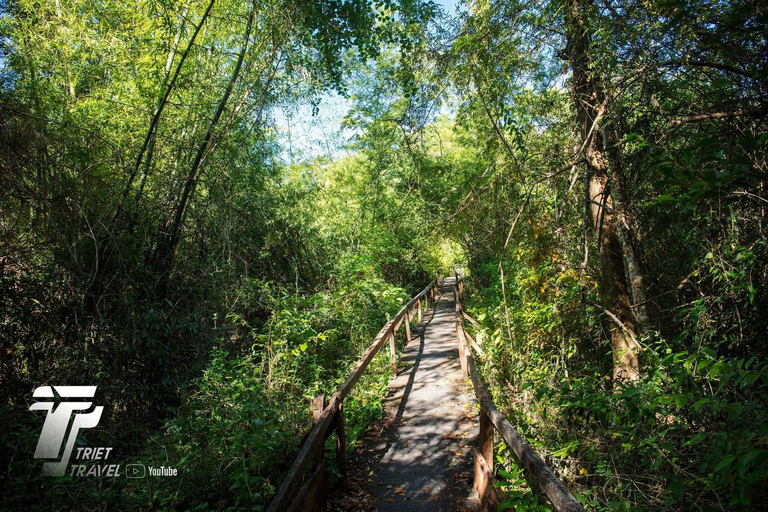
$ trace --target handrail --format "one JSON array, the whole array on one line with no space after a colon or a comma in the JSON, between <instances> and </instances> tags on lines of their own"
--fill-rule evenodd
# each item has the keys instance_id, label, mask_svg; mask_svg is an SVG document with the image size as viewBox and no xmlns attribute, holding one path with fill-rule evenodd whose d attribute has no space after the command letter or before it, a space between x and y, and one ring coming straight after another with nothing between
<instances>
[{"instance_id":1,"label":"handrail","mask_svg":"<svg viewBox=\"0 0 768 512\"><path fill-rule=\"evenodd\" d=\"M352 390L369 364L382 348L385 341L389 340L392 371L396 374L396 356L394 336L403 324L405 324L407 341L411 341L410 323L413 318L413 306L417 307L419 321L422 317L422 308L425 312L429 306L429 300L434 301L439 282L436 280L415 296L390 320L385 324L355 365L348 377L331 397L327 405L323 406L325 399L323 395L316 395L313 414L314 424L291 467L272 500L267 512L281 512L285 510L316 510L324 501L323 489L326 476L326 466L323 462L325 441L333 432L328 431L334 426L337 437L336 456L340 471L346 473L346 454L344 426L343 402ZM303 478L306 470L313 460L316 464L314 472L300 490L296 491Z\"/></svg>"},{"instance_id":2,"label":"handrail","mask_svg":"<svg viewBox=\"0 0 768 512\"><path fill-rule=\"evenodd\" d=\"M483 356L482 350L464 330L463 321L464 317L476 325L479 325L463 311L462 299L463 285L460 274L456 271L453 289L456 305L455 321L462 371L465 378L470 377L480 408L480 425L479 448L476 456L474 486L483 504L498 504L499 500L498 492L493 486L493 426L512 449L525 468L533 477L558 511L575 512L584 510L582 506L559 479L497 408L487 393L477 370L470 346Z\"/></svg>"}]
</instances>

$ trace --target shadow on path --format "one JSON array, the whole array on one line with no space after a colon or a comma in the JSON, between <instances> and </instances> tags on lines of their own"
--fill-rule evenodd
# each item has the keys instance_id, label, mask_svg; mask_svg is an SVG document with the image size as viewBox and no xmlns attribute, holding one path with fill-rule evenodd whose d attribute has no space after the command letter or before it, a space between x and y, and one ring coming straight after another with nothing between
<instances>
[{"instance_id":1,"label":"shadow on path","mask_svg":"<svg viewBox=\"0 0 768 512\"><path fill-rule=\"evenodd\" d=\"M404 369L389 383L390 390L386 399L384 418L365 435L364 443L350 458L350 474L337 497L328 503L329 510L429 511L476 510L480 507L471 487L473 462L470 449L476 444L478 428L475 400L462 378L455 335L452 278L448 278L442 288L440 298L419 327L413 331L412 342L404 349L399 366Z\"/></svg>"}]
</instances>

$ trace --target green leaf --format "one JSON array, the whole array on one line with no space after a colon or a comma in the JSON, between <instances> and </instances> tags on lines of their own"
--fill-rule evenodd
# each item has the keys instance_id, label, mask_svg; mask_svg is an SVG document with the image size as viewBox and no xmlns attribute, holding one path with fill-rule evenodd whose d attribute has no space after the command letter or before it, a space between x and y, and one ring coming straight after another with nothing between
<instances>
[{"instance_id":1,"label":"green leaf","mask_svg":"<svg viewBox=\"0 0 768 512\"><path fill-rule=\"evenodd\" d=\"M685 490L684 483L678 480L674 480L669 484L669 489L673 496L679 501L683 500Z\"/></svg>"},{"instance_id":2,"label":"green leaf","mask_svg":"<svg viewBox=\"0 0 768 512\"><path fill-rule=\"evenodd\" d=\"M733 455L729 455L722 458L715 468L714 472L719 472L723 469L728 466L734 461L736 457Z\"/></svg>"},{"instance_id":3,"label":"green leaf","mask_svg":"<svg viewBox=\"0 0 768 512\"><path fill-rule=\"evenodd\" d=\"M700 433L695 434L693 438L686 442L682 445L683 447L690 446L694 446L699 444L707 438L706 434L700 432Z\"/></svg>"},{"instance_id":4,"label":"green leaf","mask_svg":"<svg viewBox=\"0 0 768 512\"><path fill-rule=\"evenodd\" d=\"M720 374L726 369L726 365L721 362L717 362L713 364L709 370L709 374L711 377L715 377Z\"/></svg>"}]
</instances>

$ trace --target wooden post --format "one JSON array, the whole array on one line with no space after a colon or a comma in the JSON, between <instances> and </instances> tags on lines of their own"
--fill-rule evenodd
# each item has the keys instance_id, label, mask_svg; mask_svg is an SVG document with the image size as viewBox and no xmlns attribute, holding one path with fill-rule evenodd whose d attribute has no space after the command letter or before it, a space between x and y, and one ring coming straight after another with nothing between
<instances>
[{"instance_id":1,"label":"wooden post","mask_svg":"<svg viewBox=\"0 0 768 512\"><path fill-rule=\"evenodd\" d=\"M313 424L317 424L324 408L325 396L324 394L319 394L314 396L313 403Z\"/></svg>"},{"instance_id":2,"label":"wooden post","mask_svg":"<svg viewBox=\"0 0 768 512\"><path fill-rule=\"evenodd\" d=\"M493 472L494 465L493 456L493 426L487 414L481 404L480 417L479 440L479 451L485 460L492 474Z\"/></svg>"},{"instance_id":3,"label":"wooden post","mask_svg":"<svg viewBox=\"0 0 768 512\"><path fill-rule=\"evenodd\" d=\"M325 407L325 394L319 394L314 396L313 403L313 424L317 424L323 411ZM324 457L324 445L326 444L322 443L318 445L316 453L314 455L314 460L315 464L321 463Z\"/></svg>"},{"instance_id":4,"label":"wooden post","mask_svg":"<svg viewBox=\"0 0 768 512\"><path fill-rule=\"evenodd\" d=\"M467 364L465 346L462 329L460 322L461 321L457 319L455 322L457 335L458 345L460 360L462 377L467 379L468 375Z\"/></svg>"},{"instance_id":5,"label":"wooden post","mask_svg":"<svg viewBox=\"0 0 768 512\"><path fill-rule=\"evenodd\" d=\"M467 359L467 354L466 341L464 338L462 341L462 346L463 356L462 360L463 376L465 379L469 378L469 373Z\"/></svg>"},{"instance_id":6,"label":"wooden post","mask_svg":"<svg viewBox=\"0 0 768 512\"><path fill-rule=\"evenodd\" d=\"M343 402L339 403L336 424L336 457L338 469L342 476L346 476L347 470L347 456L346 451L345 428Z\"/></svg>"},{"instance_id":7,"label":"wooden post","mask_svg":"<svg viewBox=\"0 0 768 512\"><path fill-rule=\"evenodd\" d=\"M474 482L473 486L481 502L481 510L496 510L501 502L501 493L494 487L495 477L494 479L493 443L494 427L481 402L480 415L479 448L477 451L473 450L475 456L474 473Z\"/></svg>"},{"instance_id":8,"label":"wooden post","mask_svg":"<svg viewBox=\"0 0 768 512\"><path fill-rule=\"evenodd\" d=\"M396 350L395 343L394 332L389 333L389 340L391 360L391 367L393 375L397 375L397 371Z\"/></svg>"},{"instance_id":9,"label":"wooden post","mask_svg":"<svg viewBox=\"0 0 768 512\"><path fill-rule=\"evenodd\" d=\"M418 305L418 322L421 323L422 319L422 302L420 298L417 303Z\"/></svg>"},{"instance_id":10,"label":"wooden post","mask_svg":"<svg viewBox=\"0 0 768 512\"><path fill-rule=\"evenodd\" d=\"M411 342L411 325L410 327L411 319L411 315L408 311L406 314L405 322L406 332L407 343L410 344Z\"/></svg>"}]
</instances>

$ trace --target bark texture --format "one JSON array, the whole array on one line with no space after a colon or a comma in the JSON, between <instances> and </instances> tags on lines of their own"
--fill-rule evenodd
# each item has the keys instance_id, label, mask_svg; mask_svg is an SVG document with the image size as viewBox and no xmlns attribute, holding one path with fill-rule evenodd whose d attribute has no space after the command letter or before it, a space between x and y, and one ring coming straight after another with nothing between
<instances>
[{"instance_id":1,"label":"bark texture","mask_svg":"<svg viewBox=\"0 0 768 512\"><path fill-rule=\"evenodd\" d=\"M645 332L651 324L651 318L648 308L648 298L643 268L639 257L637 248L639 244L635 228L637 222L631 216L629 206L629 200L624 169L618 144L619 138L614 127L603 128L603 139L612 179L611 183L614 190L612 197L618 221L618 230L623 252L633 300L632 309L640 331Z\"/></svg>"},{"instance_id":2,"label":"bark texture","mask_svg":"<svg viewBox=\"0 0 768 512\"><path fill-rule=\"evenodd\" d=\"M578 123L584 143L584 153L588 174L586 199L590 210L599 252L601 272L601 290L606 307L611 311L622 325L613 322L609 328L613 353L613 375L616 382L638 379L640 372L638 347L634 339L637 332L636 320L631 308L629 290L624 268L622 245L619 233L619 224L611 193L608 175L608 156L605 151L600 123L605 107L605 94L602 86L591 71L589 51L590 31L588 20L589 3L581 0L569 0L566 4L567 55L572 71L572 86Z\"/></svg>"}]
</instances>

